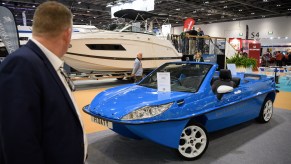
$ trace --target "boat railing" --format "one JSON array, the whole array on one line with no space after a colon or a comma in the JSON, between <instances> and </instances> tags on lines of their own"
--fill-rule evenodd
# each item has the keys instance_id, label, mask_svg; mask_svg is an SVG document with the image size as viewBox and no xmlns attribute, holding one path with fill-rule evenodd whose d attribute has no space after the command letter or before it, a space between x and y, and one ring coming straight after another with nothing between
<instances>
[{"instance_id":1,"label":"boat railing","mask_svg":"<svg viewBox=\"0 0 291 164\"><path fill-rule=\"evenodd\" d=\"M194 55L198 52L200 52L203 54L209 54L224 55L225 51L226 38L219 37L201 36L187 35L189 36L178 35L174 35L174 34L170 36L170 41L171 39L172 43L177 50L179 52L183 54L184 55Z\"/></svg>"}]
</instances>

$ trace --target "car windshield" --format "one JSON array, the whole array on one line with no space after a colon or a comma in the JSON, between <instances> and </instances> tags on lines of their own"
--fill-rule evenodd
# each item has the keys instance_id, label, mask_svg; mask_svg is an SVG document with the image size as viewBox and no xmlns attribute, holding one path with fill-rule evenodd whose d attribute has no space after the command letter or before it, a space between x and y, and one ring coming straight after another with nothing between
<instances>
[{"instance_id":1,"label":"car windshield","mask_svg":"<svg viewBox=\"0 0 291 164\"><path fill-rule=\"evenodd\" d=\"M154 71L138 84L139 85L151 88L153 88L157 89L157 73L160 72L168 72L170 73L170 77L171 91L193 92L197 92L204 78L212 66L211 64L188 63L168 63L163 65Z\"/></svg>"}]
</instances>

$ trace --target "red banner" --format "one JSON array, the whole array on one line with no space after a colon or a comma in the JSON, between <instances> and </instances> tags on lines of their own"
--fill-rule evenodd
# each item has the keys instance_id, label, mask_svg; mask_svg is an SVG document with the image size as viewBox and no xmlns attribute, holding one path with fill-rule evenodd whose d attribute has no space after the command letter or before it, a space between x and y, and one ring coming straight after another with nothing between
<instances>
[{"instance_id":1,"label":"red banner","mask_svg":"<svg viewBox=\"0 0 291 164\"><path fill-rule=\"evenodd\" d=\"M261 49L261 43L260 43L252 42L254 43L249 43L249 57L251 58L255 58L257 61L257 66L259 66L260 57Z\"/></svg>"},{"instance_id":2,"label":"red banner","mask_svg":"<svg viewBox=\"0 0 291 164\"><path fill-rule=\"evenodd\" d=\"M184 22L184 31L187 31L192 30L193 27L195 23L195 20L191 18L187 18Z\"/></svg>"}]
</instances>

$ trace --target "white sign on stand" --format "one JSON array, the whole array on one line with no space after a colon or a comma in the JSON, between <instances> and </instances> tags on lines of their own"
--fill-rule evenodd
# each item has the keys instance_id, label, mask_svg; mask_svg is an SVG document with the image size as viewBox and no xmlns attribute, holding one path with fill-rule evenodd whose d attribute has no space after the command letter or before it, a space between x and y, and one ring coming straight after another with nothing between
<instances>
[{"instance_id":1,"label":"white sign on stand","mask_svg":"<svg viewBox=\"0 0 291 164\"><path fill-rule=\"evenodd\" d=\"M231 71L232 76L236 76L237 74L236 69L236 65L234 64L227 64L227 68Z\"/></svg>"},{"instance_id":2,"label":"white sign on stand","mask_svg":"<svg viewBox=\"0 0 291 164\"><path fill-rule=\"evenodd\" d=\"M158 91L165 92L169 92L171 91L170 78L170 72L157 72L157 85Z\"/></svg>"}]
</instances>

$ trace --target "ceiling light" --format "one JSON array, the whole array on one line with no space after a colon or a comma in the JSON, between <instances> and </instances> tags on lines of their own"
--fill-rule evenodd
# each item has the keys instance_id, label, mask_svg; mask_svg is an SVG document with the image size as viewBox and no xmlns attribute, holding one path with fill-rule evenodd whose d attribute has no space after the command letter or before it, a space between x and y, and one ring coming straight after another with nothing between
<instances>
[{"instance_id":1,"label":"ceiling light","mask_svg":"<svg viewBox=\"0 0 291 164\"><path fill-rule=\"evenodd\" d=\"M224 8L227 8L229 6L224 6Z\"/></svg>"},{"instance_id":2,"label":"ceiling light","mask_svg":"<svg viewBox=\"0 0 291 164\"><path fill-rule=\"evenodd\" d=\"M171 17L173 15L168 15Z\"/></svg>"},{"instance_id":3,"label":"ceiling light","mask_svg":"<svg viewBox=\"0 0 291 164\"><path fill-rule=\"evenodd\" d=\"M239 9L240 13L242 10L243 9Z\"/></svg>"},{"instance_id":4,"label":"ceiling light","mask_svg":"<svg viewBox=\"0 0 291 164\"><path fill-rule=\"evenodd\" d=\"M79 1L78 4L79 4L83 3Z\"/></svg>"},{"instance_id":5,"label":"ceiling light","mask_svg":"<svg viewBox=\"0 0 291 164\"><path fill-rule=\"evenodd\" d=\"M83 21L82 19L81 21Z\"/></svg>"},{"instance_id":6,"label":"ceiling light","mask_svg":"<svg viewBox=\"0 0 291 164\"><path fill-rule=\"evenodd\" d=\"M263 0L263 2L268 2L268 0Z\"/></svg>"},{"instance_id":7,"label":"ceiling light","mask_svg":"<svg viewBox=\"0 0 291 164\"><path fill-rule=\"evenodd\" d=\"M17 16L17 15L18 14L14 15Z\"/></svg>"},{"instance_id":8,"label":"ceiling light","mask_svg":"<svg viewBox=\"0 0 291 164\"><path fill-rule=\"evenodd\" d=\"M279 40L281 37L278 37Z\"/></svg>"},{"instance_id":9,"label":"ceiling light","mask_svg":"<svg viewBox=\"0 0 291 164\"><path fill-rule=\"evenodd\" d=\"M209 13L206 15L210 16L212 14Z\"/></svg>"},{"instance_id":10,"label":"ceiling light","mask_svg":"<svg viewBox=\"0 0 291 164\"><path fill-rule=\"evenodd\" d=\"M270 37L271 41L273 38L274 37Z\"/></svg>"},{"instance_id":11,"label":"ceiling light","mask_svg":"<svg viewBox=\"0 0 291 164\"><path fill-rule=\"evenodd\" d=\"M199 22L201 19L198 19Z\"/></svg>"},{"instance_id":12,"label":"ceiling light","mask_svg":"<svg viewBox=\"0 0 291 164\"><path fill-rule=\"evenodd\" d=\"M261 16L264 18L265 18L265 16Z\"/></svg>"},{"instance_id":13,"label":"ceiling light","mask_svg":"<svg viewBox=\"0 0 291 164\"><path fill-rule=\"evenodd\" d=\"M175 22L178 23L180 22Z\"/></svg>"},{"instance_id":14,"label":"ceiling light","mask_svg":"<svg viewBox=\"0 0 291 164\"><path fill-rule=\"evenodd\" d=\"M30 21L33 22L33 20Z\"/></svg>"},{"instance_id":15,"label":"ceiling light","mask_svg":"<svg viewBox=\"0 0 291 164\"><path fill-rule=\"evenodd\" d=\"M233 20L236 20L236 18L233 18Z\"/></svg>"},{"instance_id":16,"label":"ceiling light","mask_svg":"<svg viewBox=\"0 0 291 164\"><path fill-rule=\"evenodd\" d=\"M289 8L288 11L291 11L291 8Z\"/></svg>"},{"instance_id":17,"label":"ceiling light","mask_svg":"<svg viewBox=\"0 0 291 164\"><path fill-rule=\"evenodd\" d=\"M278 4L275 6L279 7L282 5Z\"/></svg>"},{"instance_id":18,"label":"ceiling light","mask_svg":"<svg viewBox=\"0 0 291 164\"><path fill-rule=\"evenodd\" d=\"M96 19L96 17L93 18Z\"/></svg>"},{"instance_id":19,"label":"ceiling light","mask_svg":"<svg viewBox=\"0 0 291 164\"><path fill-rule=\"evenodd\" d=\"M194 10L193 13L196 13L198 11Z\"/></svg>"},{"instance_id":20,"label":"ceiling light","mask_svg":"<svg viewBox=\"0 0 291 164\"><path fill-rule=\"evenodd\" d=\"M206 1L203 3L208 4L209 4L209 1Z\"/></svg>"},{"instance_id":21,"label":"ceiling light","mask_svg":"<svg viewBox=\"0 0 291 164\"><path fill-rule=\"evenodd\" d=\"M285 37L285 39L288 39L288 37Z\"/></svg>"},{"instance_id":22,"label":"ceiling light","mask_svg":"<svg viewBox=\"0 0 291 164\"><path fill-rule=\"evenodd\" d=\"M255 12L251 13L253 15L256 13L253 13Z\"/></svg>"},{"instance_id":23,"label":"ceiling light","mask_svg":"<svg viewBox=\"0 0 291 164\"><path fill-rule=\"evenodd\" d=\"M222 15L221 18L222 18L226 17Z\"/></svg>"},{"instance_id":24,"label":"ceiling light","mask_svg":"<svg viewBox=\"0 0 291 164\"><path fill-rule=\"evenodd\" d=\"M2 2L3 5L6 3Z\"/></svg>"},{"instance_id":25,"label":"ceiling light","mask_svg":"<svg viewBox=\"0 0 291 164\"><path fill-rule=\"evenodd\" d=\"M37 6L34 5L31 7L35 8Z\"/></svg>"},{"instance_id":26,"label":"ceiling light","mask_svg":"<svg viewBox=\"0 0 291 164\"><path fill-rule=\"evenodd\" d=\"M180 8L178 8L174 10L180 11Z\"/></svg>"},{"instance_id":27,"label":"ceiling light","mask_svg":"<svg viewBox=\"0 0 291 164\"><path fill-rule=\"evenodd\" d=\"M201 11L204 11L204 8L201 8Z\"/></svg>"},{"instance_id":28,"label":"ceiling light","mask_svg":"<svg viewBox=\"0 0 291 164\"><path fill-rule=\"evenodd\" d=\"M87 10L87 14L88 13L91 11Z\"/></svg>"}]
</instances>

